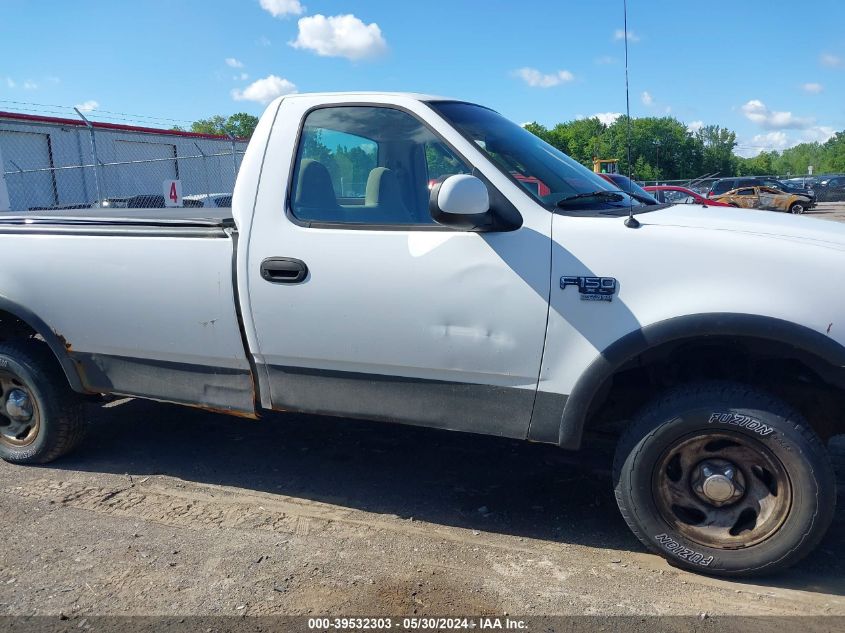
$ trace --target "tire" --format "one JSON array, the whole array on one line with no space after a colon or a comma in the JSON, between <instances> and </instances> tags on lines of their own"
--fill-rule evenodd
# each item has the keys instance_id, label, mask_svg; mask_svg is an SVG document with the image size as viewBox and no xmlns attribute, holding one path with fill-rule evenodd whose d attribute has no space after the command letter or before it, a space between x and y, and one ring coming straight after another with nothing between
<instances>
[{"instance_id":1,"label":"tire","mask_svg":"<svg viewBox=\"0 0 845 633\"><path fill-rule=\"evenodd\" d=\"M795 203L790 206L789 212L793 214L804 214L806 210L803 204Z\"/></svg>"},{"instance_id":2,"label":"tire","mask_svg":"<svg viewBox=\"0 0 845 633\"><path fill-rule=\"evenodd\" d=\"M17 464L43 464L54 460L71 451L82 439L85 430L83 401L70 387L57 361L46 344L33 340L0 343L0 459ZM19 407L13 410L20 417L10 417L9 402L14 396Z\"/></svg>"},{"instance_id":3,"label":"tire","mask_svg":"<svg viewBox=\"0 0 845 633\"><path fill-rule=\"evenodd\" d=\"M702 573L725 576L748 576L772 573L798 562L818 544L832 521L836 498L835 477L830 458L819 438L794 409L764 392L731 382L707 382L679 387L643 408L619 440L614 462L614 483L617 502L627 524L644 545L676 566Z\"/></svg>"}]
</instances>

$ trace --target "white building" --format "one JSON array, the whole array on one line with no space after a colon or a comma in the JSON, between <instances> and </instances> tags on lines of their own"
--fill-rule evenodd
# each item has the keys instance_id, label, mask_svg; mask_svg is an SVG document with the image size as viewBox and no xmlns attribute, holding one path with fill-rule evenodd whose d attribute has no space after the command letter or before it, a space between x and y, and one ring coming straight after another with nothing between
<instances>
[{"instance_id":1,"label":"white building","mask_svg":"<svg viewBox=\"0 0 845 633\"><path fill-rule=\"evenodd\" d=\"M0 209L23 210L93 205L99 200L143 196L162 196L163 181L181 180L183 195L232 192L237 169L246 147L246 140L202 134L97 122L90 128L81 119L69 119L0 111ZM96 147L96 162L93 154L92 131Z\"/></svg>"}]
</instances>

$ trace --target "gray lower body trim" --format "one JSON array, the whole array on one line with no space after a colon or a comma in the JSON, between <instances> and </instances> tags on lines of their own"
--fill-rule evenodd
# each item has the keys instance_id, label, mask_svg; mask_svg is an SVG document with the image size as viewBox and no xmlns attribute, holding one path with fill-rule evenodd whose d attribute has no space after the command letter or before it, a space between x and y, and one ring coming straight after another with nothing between
<instances>
[{"instance_id":1,"label":"gray lower body trim","mask_svg":"<svg viewBox=\"0 0 845 633\"><path fill-rule=\"evenodd\" d=\"M85 389L90 392L127 395L200 407L233 414L255 415L252 374L247 370L218 368L200 365L167 362L145 359L71 352L71 358L76 365Z\"/></svg>"},{"instance_id":2,"label":"gray lower body trim","mask_svg":"<svg viewBox=\"0 0 845 633\"><path fill-rule=\"evenodd\" d=\"M522 439L526 438L535 392L531 390L469 383L460 383L384 375L277 366L267 366L273 409L394 422Z\"/></svg>"},{"instance_id":3,"label":"gray lower body trim","mask_svg":"<svg viewBox=\"0 0 845 633\"><path fill-rule=\"evenodd\" d=\"M538 391L536 397L529 430L528 439L532 441L557 444L559 440L561 421L563 413L568 397L567 395Z\"/></svg>"}]
</instances>

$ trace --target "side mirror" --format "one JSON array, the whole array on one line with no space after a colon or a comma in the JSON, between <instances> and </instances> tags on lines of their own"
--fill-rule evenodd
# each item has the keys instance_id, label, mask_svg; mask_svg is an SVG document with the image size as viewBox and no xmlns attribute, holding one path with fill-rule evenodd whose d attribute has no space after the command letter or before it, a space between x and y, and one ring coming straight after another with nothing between
<instances>
[{"instance_id":1,"label":"side mirror","mask_svg":"<svg viewBox=\"0 0 845 633\"><path fill-rule=\"evenodd\" d=\"M485 184L478 177L462 174L450 176L438 183L430 191L429 208L432 218L438 223L443 225L466 230L492 230L492 217L489 193Z\"/></svg>"}]
</instances>

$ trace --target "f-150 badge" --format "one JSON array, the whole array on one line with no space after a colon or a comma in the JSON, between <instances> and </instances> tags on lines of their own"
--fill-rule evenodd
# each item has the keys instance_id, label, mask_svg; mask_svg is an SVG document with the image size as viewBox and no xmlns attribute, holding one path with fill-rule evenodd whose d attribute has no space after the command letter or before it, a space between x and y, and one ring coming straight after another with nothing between
<instances>
[{"instance_id":1,"label":"f-150 badge","mask_svg":"<svg viewBox=\"0 0 845 633\"><path fill-rule=\"evenodd\" d=\"M614 295L617 291L617 279L610 277L574 276L562 276L560 280L560 287L565 290L568 286L574 286L578 287L581 300L588 301L612 301Z\"/></svg>"}]
</instances>

